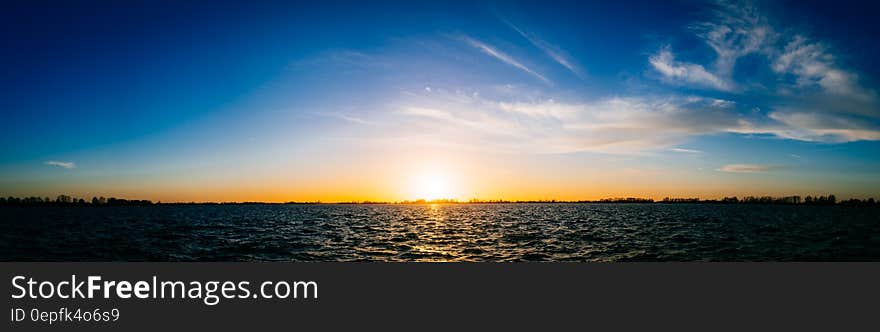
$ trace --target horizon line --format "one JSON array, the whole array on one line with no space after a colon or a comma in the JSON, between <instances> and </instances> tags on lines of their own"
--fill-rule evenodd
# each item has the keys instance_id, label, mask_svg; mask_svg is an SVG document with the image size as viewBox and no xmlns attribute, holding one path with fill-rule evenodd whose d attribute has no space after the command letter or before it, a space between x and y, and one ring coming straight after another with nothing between
<instances>
[{"instance_id":1,"label":"horizon line","mask_svg":"<svg viewBox=\"0 0 880 332\"><path fill-rule=\"evenodd\" d=\"M750 203L797 204L828 201L835 202L872 202L880 200L870 196L862 197L850 197L839 199L835 194L803 195L785 195L781 196L763 195L724 196L720 198L691 197L683 196L679 197L667 196L663 198L626 196L608 197L597 199L578 199L574 200L552 199L530 199L526 200L496 199L482 199L474 198L466 200L460 200L452 198L400 200L350 200L328 201L317 200L307 201L254 201L250 200L234 201L170 201L122 198L114 197L94 196L90 199L80 198L62 194L57 196L54 200L48 197L32 196L19 197L9 196L0 196L0 205L23 204L89 204L93 205L134 204L150 205L155 204L251 204L486 204L509 203Z\"/></svg>"}]
</instances>

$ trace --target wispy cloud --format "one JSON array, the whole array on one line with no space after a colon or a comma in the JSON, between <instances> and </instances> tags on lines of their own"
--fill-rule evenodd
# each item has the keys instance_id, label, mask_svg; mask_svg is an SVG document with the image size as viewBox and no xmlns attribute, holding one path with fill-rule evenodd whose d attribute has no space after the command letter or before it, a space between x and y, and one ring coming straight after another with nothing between
<instances>
[{"instance_id":1,"label":"wispy cloud","mask_svg":"<svg viewBox=\"0 0 880 332\"><path fill-rule=\"evenodd\" d=\"M775 91L761 91L767 115L749 128L756 133L767 133L786 139L834 143L867 140L880 140L880 102L875 91L860 84L858 73L839 64L833 49L823 42L813 40L795 29L779 29L751 2L732 2L720 1L710 21L698 23L693 26L699 36L717 55L710 68L701 64L678 62L668 46L649 57L648 61L667 83L705 87L748 95L750 86L760 86L764 89L764 82L734 82L737 60L749 54L767 59L767 73L777 76L769 84Z\"/></svg>"},{"instance_id":2,"label":"wispy cloud","mask_svg":"<svg viewBox=\"0 0 880 332\"><path fill-rule=\"evenodd\" d=\"M777 165L769 165L747 164L729 164L717 169L717 171L733 173L761 173L776 170L782 168Z\"/></svg>"},{"instance_id":3,"label":"wispy cloud","mask_svg":"<svg viewBox=\"0 0 880 332\"><path fill-rule=\"evenodd\" d=\"M671 148L670 151L682 153L693 154L697 154L702 153L702 151L693 149L677 148Z\"/></svg>"},{"instance_id":4,"label":"wispy cloud","mask_svg":"<svg viewBox=\"0 0 880 332\"><path fill-rule=\"evenodd\" d=\"M575 62L567 53L560 48L540 38L535 34L524 30L511 22L503 18L500 19L512 29L518 33L536 47L545 53L549 57L579 77L583 79L583 73L579 66Z\"/></svg>"},{"instance_id":5,"label":"wispy cloud","mask_svg":"<svg viewBox=\"0 0 880 332\"><path fill-rule=\"evenodd\" d=\"M467 36L461 36L461 38L464 42L488 55L493 57L509 65L519 69L537 78L546 83L551 84L551 82L545 77L539 73L531 69L509 55L492 46Z\"/></svg>"},{"instance_id":6,"label":"wispy cloud","mask_svg":"<svg viewBox=\"0 0 880 332\"><path fill-rule=\"evenodd\" d=\"M759 9L749 1L730 2L724 1L718 1L716 9L713 13L714 20L697 24L693 27L708 46L714 50L717 56L714 63L714 68L717 75L726 78L731 77L736 63L739 58L757 52L766 52L768 45L774 41L778 36L766 17L762 15Z\"/></svg>"},{"instance_id":7,"label":"wispy cloud","mask_svg":"<svg viewBox=\"0 0 880 332\"><path fill-rule=\"evenodd\" d=\"M72 169L76 167L76 164L73 162L52 161L47 161L43 163L46 165L59 167L67 169Z\"/></svg>"},{"instance_id":8,"label":"wispy cloud","mask_svg":"<svg viewBox=\"0 0 880 332\"><path fill-rule=\"evenodd\" d=\"M812 40L796 30L781 32L771 24L772 20L763 14L759 7L750 2L733 2L721 1L714 13L715 20L697 24L698 35L716 52L717 56L714 65L716 75L726 80L732 76L737 60L745 55L756 54L763 55L770 61L772 70L778 74L794 76L794 88L804 88L816 86L827 92L852 97L869 98L874 94L858 85L858 75L835 64L836 55L825 44Z\"/></svg>"},{"instance_id":9,"label":"wispy cloud","mask_svg":"<svg viewBox=\"0 0 880 332\"><path fill-rule=\"evenodd\" d=\"M343 120L349 122L357 124L366 125L376 125L377 123L372 121L366 120L359 117L348 115L343 113L333 112L329 112L325 113L318 113L319 115L328 116Z\"/></svg>"},{"instance_id":10,"label":"wispy cloud","mask_svg":"<svg viewBox=\"0 0 880 332\"><path fill-rule=\"evenodd\" d=\"M807 141L838 143L865 140L880 140L880 131L875 122L868 121L863 117L811 109L807 105L803 108L795 109L782 108L767 115L772 119L783 125L773 131L776 135L785 138Z\"/></svg>"},{"instance_id":11,"label":"wispy cloud","mask_svg":"<svg viewBox=\"0 0 880 332\"><path fill-rule=\"evenodd\" d=\"M665 76L668 82L695 85L725 91L732 91L739 87L733 81L733 73L738 59L750 54L757 53L768 55L773 53L773 43L780 36L769 23L768 19L762 15L759 9L750 2L729 2L717 1L715 10L711 13L712 20L697 23L691 26L706 45L715 51L716 57L711 65L705 66L701 64L680 62L676 61L668 45L648 60L656 70Z\"/></svg>"},{"instance_id":12,"label":"wispy cloud","mask_svg":"<svg viewBox=\"0 0 880 332\"><path fill-rule=\"evenodd\" d=\"M663 75L665 79L671 82L710 88L724 91L728 91L732 89L731 85L707 70L701 65L676 61L674 56L667 46L665 47L656 54L650 57L649 61L656 71Z\"/></svg>"},{"instance_id":13,"label":"wispy cloud","mask_svg":"<svg viewBox=\"0 0 880 332\"><path fill-rule=\"evenodd\" d=\"M774 71L784 74L793 74L796 78L796 85L802 87L817 86L830 93L865 99L870 98L871 93L858 85L856 74L837 67L834 62L834 56L828 52L826 47L820 43L811 41L800 35L796 35L777 56L772 66Z\"/></svg>"},{"instance_id":14,"label":"wispy cloud","mask_svg":"<svg viewBox=\"0 0 880 332\"><path fill-rule=\"evenodd\" d=\"M616 97L578 103L560 102L550 98L537 98L507 97L499 99L486 96L464 95L444 96L441 92L429 95L411 95L404 101L399 102L400 113L413 120L402 124L406 131L432 137L427 141L459 142L462 146L481 141L480 147L494 151L506 151L540 153L564 153L586 151L620 154L630 154L648 150L671 149L690 136L726 132L751 132L756 127L724 103L719 103L714 99L691 97ZM677 152L690 153L697 151L678 148Z\"/></svg>"}]
</instances>

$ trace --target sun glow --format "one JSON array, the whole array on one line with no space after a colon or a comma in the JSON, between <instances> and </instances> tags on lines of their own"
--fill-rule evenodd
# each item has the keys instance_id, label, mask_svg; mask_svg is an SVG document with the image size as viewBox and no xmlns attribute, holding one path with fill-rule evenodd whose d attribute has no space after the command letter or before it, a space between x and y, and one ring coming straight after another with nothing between
<instances>
[{"instance_id":1,"label":"sun glow","mask_svg":"<svg viewBox=\"0 0 880 332\"><path fill-rule=\"evenodd\" d=\"M415 199L435 200L444 199L456 199L452 177L443 172L435 171L429 171L421 174L416 178L413 184L413 194Z\"/></svg>"}]
</instances>

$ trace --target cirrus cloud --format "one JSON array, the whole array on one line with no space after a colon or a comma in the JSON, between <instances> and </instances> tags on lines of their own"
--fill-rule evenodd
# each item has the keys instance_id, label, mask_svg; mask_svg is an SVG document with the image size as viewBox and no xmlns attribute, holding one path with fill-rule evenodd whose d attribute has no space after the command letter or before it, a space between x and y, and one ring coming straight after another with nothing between
<instances>
[{"instance_id":1,"label":"cirrus cloud","mask_svg":"<svg viewBox=\"0 0 880 332\"><path fill-rule=\"evenodd\" d=\"M837 143L865 140L880 140L880 106L875 91L862 85L856 72L839 65L834 49L825 43L811 39L802 33L791 29L782 30L775 27L773 20L764 15L758 7L748 2L719 2L711 21L694 24L698 37L715 52L716 57L710 67L700 64L677 61L668 45L647 60L667 83L708 88L737 94L750 99L749 82L737 82L733 80L737 60L750 54L767 59L767 69L775 78L776 91L760 93L766 116L756 125L750 128L756 133L768 133L780 138L807 141Z\"/></svg>"},{"instance_id":2,"label":"cirrus cloud","mask_svg":"<svg viewBox=\"0 0 880 332\"><path fill-rule=\"evenodd\" d=\"M53 166L67 169L71 169L76 168L76 164L74 162L66 161L68 162L58 161L47 161L43 163L46 165Z\"/></svg>"},{"instance_id":3,"label":"cirrus cloud","mask_svg":"<svg viewBox=\"0 0 880 332\"><path fill-rule=\"evenodd\" d=\"M639 153L644 151L672 149L672 151L692 153L697 151L674 147L694 135L707 135L726 132L739 133L753 133L763 128L759 121L738 114L734 103L721 101L717 99L688 96L660 97L613 97L581 102L563 102L551 98L519 99L515 96L491 97L475 94L443 92L439 91L430 95L409 95L395 105L404 122L398 124L402 131L414 132L424 137L427 142L440 141L465 145L475 141L484 142L478 148L496 151L539 153L564 153L586 151L619 154Z\"/></svg>"},{"instance_id":4,"label":"cirrus cloud","mask_svg":"<svg viewBox=\"0 0 880 332\"><path fill-rule=\"evenodd\" d=\"M541 38L540 38L535 34L525 30L505 19L502 19L503 22L519 34L533 45L545 53L549 57L559 64L564 67L577 76L583 79L584 75L580 67L573 58L568 55L565 51Z\"/></svg>"},{"instance_id":5,"label":"cirrus cloud","mask_svg":"<svg viewBox=\"0 0 880 332\"><path fill-rule=\"evenodd\" d=\"M775 165L744 164L728 164L716 170L718 171L732 173L762 173L779 169L781 168L781 166Z\"/></svg>"},{"instance_id":6,"label":"cirrus cloud","mask_svg":"<svg viewBox=\"0 0 880 332\"><path fill-rule=\"evenodd\" d=\"M523 64L509 55L501 51L495 47L470 37L466 36L459 37L467 44L498 60L523 71L537 78L546 83L550 84L551 82L544 76Z\"/></svg>"},{"instance_id":7,"label":"cirrus cloud","mask_svg":"<svg viewBox=\"0 0 880 332\"><path fill-rule=\"evenodd\" d=\"M689 63L685 63L676 61L671 51L666 47L648 59L650 63L656 71L663 75L664 79L670 82L712 88L723 91L727 91L732 90L732 86L714 74L706 70L702 65Z\"/></svg>"}]
</instances>

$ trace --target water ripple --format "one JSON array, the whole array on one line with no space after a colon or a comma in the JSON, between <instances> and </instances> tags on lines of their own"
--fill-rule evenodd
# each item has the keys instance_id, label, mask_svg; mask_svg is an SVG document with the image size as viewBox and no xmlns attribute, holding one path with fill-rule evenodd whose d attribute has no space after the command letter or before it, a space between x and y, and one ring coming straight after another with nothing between
<instances>
[{"instance_id":1,"label":"water ripple","mask_svg":"<svg viewBox=\"0 0 880 332\"><path fill-rule=\"evenodd\" d=\"M127 207L5 207L0 210L0 259L18 261L696 261L880 260L880 221L877 208L800 206L617 204L463 204L459 205L202 205Z\"/></svg>"}]
</instances>

